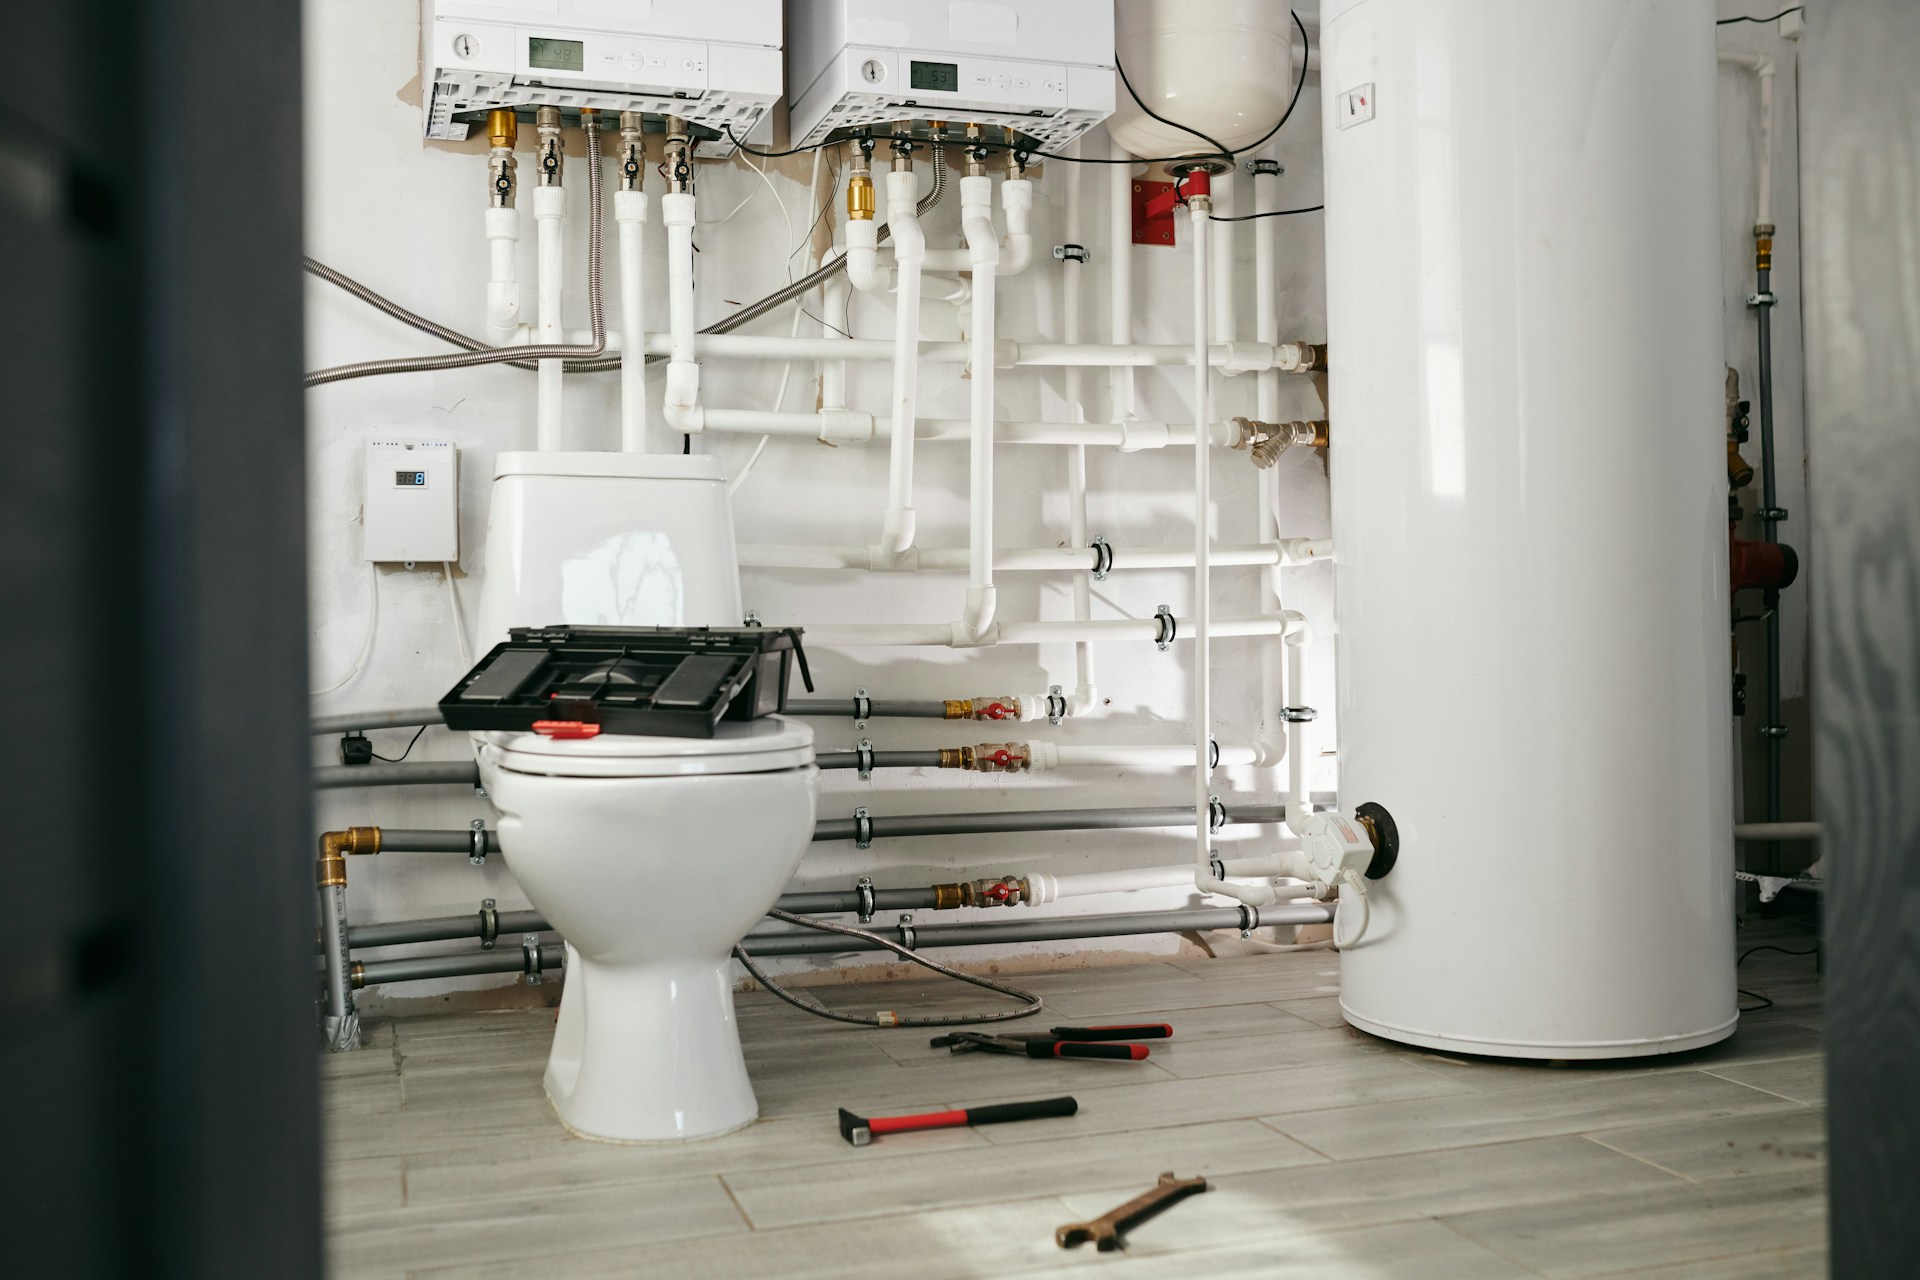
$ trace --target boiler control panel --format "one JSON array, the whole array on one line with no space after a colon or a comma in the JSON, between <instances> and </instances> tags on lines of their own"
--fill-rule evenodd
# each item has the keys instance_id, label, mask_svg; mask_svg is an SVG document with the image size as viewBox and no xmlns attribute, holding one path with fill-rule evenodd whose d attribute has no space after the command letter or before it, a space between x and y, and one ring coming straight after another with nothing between
<instances>
[{"instance_id":1,"label":"boiler control panel","mask_svg":"<svg viewBox=\"0 0 1920 1280\"><path fill-rule=\"evenodd\" d=\"M363 511L363 557L375 562L451 562L458 559L458 448L447 441L369 441L365 448L365 495Z\"/></svg>"}]
</instances>

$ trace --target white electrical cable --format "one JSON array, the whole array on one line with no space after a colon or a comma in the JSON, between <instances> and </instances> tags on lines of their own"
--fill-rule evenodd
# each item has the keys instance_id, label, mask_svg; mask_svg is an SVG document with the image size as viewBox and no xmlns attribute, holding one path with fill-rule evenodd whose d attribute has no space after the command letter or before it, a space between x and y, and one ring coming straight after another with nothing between
<instances>
[{"instance_id":1,"label":"white electrical cable","mask_svg":"<svg viewBox=\"0 0 1920 1280\"><path fill-rule=\"evenodd\" d=\"M379 597L378 585L379 573L377 566L369 565L369 609L367 627L358 654L349 670L340 679L324 688L310 692L310 696L318 697L340 689L355 679L365 667L372 651L378 619Z\"/></svg>"},{"instance_id":2,"label":"white electrical cable","mask_svg":"<svg viewBox=\"0 0 1920 1280\"><path fill-rule=\"evenodd\" d=\"M459 651L464 667L471 668L473 661L469 645L459 599L454 581L453 566L450 562L442 562L451 614Z\"/></svg>"},{"instance_id":3,"label":"white electrical cable","mask_svg":"<svg viewBox=\"0 0 1920 1280\"><path fill-rule=\"evenodd\" d=\"M741 488L764 452L771 438L771 434L762 434L747 460L727 486L727 494L730 498ZM771 406L773 412L779 412L790 384L793 362L789 360L783 364L781 376ZM747 162L759 175L779 204L787 224L790 241L793 237L793 224L785 206L762 168L747 156ZM817 189L822 162L822 151L816 148L809 180L809 200ZM796 337L804 311L796 296L789 337ZM802 246L796 242L786 258L786 273L790 284L792 277L792 259ZM811 235L811 224L805 234Z\"/></svg>"},{"instance_id":4,"label":"white electrical cable","mask_svg":"<svg viewBox=\"0 0 1920 1280\"><path fill-rule=\"evenodd\" d=\"M1358 872L1348 868L1342 875L1344 886L1352 890L1352 899L1343 898L1335 914L1333 944L1336 950L1345 950L1359 943L1364 936L1370 923L1370 906L1364 881ZM1347 916L1349 903L1357 903L1360 913L1360 924L1349 938L1343 939L1339 936L1340 921Z\"/></svg>"}]
</instances>

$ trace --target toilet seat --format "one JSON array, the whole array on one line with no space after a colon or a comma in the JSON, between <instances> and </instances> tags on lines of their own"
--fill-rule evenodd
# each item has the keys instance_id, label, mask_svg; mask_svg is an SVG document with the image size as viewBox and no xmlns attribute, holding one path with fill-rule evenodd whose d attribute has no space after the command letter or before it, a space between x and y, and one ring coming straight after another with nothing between
<instances>
[{"instance_id":1,"label":"toilet seat","mask_svg":"<svg viewBox=\"0 0 1920 1280\"><path fill-rule=\"evenodd\" d=\"M627 778L749 774L801 768L814 762L812 727L804 721L772 715L751 721L721 722L712 738L623 735L603 735L581 739L555 739L533 732L497 731L478 735L501 769L523 774L588 778Z\"/></svg>"}]
</instances>

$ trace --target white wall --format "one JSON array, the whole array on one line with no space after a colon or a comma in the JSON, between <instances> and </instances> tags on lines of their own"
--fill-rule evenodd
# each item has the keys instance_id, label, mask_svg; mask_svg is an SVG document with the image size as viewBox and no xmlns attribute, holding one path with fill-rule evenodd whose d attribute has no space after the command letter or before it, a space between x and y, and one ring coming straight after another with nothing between
<instances>
[{"instance_id":1,"label":"white wall","mask_svg":"<svg viewBox=\"0 0 1920 1280\"><path fill-rule=\"evenodd\" d=\"M484 334L484 139L455 148L421 141L416 12L390 0L341 0L307 7L308 247L312 255L453 328ZM367 628L370 567L359 560L360 444L372 435L447 438L462 448L462 601L470 627L482 582L487 490L495 451L533 447L534 375L498 368L340 382L309 393L314 688L330 684L349 667ZM794 887L848 887L863 872L885 887L1023 870L1056 872L1177 862L1192 856L1190 832L1119 832L813 846ZM735 500L741 542L869 543L878 535L887 469L886 448L774 440ZM1103 713L1058 727L880 720L867 733L878 747L907 749L1032 737L1066 743L1189 743L1187 645L1165 653L1141 642L1096 647ZM1089 770L1011 779L938 771L824 775L822 817L955 810L1186 803L1189 772ZM1073 680L1070 646L973 651L808 650L822 694L920 698L1030 691ZM376 647L367 673L315 704L320 712L432 703L461 673L441 575L382 566ZM790 235L780 210L754 173L737 163L700 168L701 216L714 219L759 189L728 222L699 231L699 322L707 324L783 282ZM1106 336L1106 168L1054 162L1036 176L1035 266L1000 289L1000 336L1013 340L1058 340L1062 270L1054 259L1069 180L1083 183L1087 336ZM769 623L839 620L934 621L956 617L966 577L745 572L745 603ZM1191 545L1191 453L1185 449L1130 454L1090 451L1090 528L1118 547ZM481 897L523 903L499 857L479 872L457 855L399 854L352 863L349 910L362 922L474 911ZM1056 546L1066 537L1065 449L1005 446L998 454L997 537L1002 545ZM316 280L308 307L310 366L441 348ZM492 810L462 787L323 792L319 823L458 828ZM1185 235L1179 248L1133 248L1138 340L1187 342L1190 289ZM1282 337L1324 336L1320 216L1279 219ZM965 446L920 444L919 544L964 547L967 503ZM1216 644L1217 737L1250 742L1257 722L1258 640ZM1323 710L1321 748L1333 747L1329 567L1289 570L1289 604L1312 618L1320 656L1306 699ZM1310 84L1278 145L1281 207L1319 203L1317 84ZM617 374L568 378L565 420L568 448L616 448ZM1189 574L1130 572L1096 585L1095 617L1150 616L1161 602L1188 613ZM1326 478L1315 455L1296 450L1278 465L1283 535L1326 534ZM1221 451L1213 465L1219 540L1253 540L1256 473L1243 454ZM769 407L779 365L709 362L702 397L713 407ZM1001 617L1070 619L1070 581L1063 575L1006 575L1000 583ZM1059 371L1002 371L997 404L1002 417L1065 419ZM569 326L586 324L583 142L570 134ZM1189 414L1186 370L1138 374L1140 417L1181 421ZM969 386L960 367L926 364L919 388L923 416L966 417ZM1219 770L1216 789L1231 800L1272 803L1283 780L1275 771ZM1216 574L1215 610L1245 614L1258 608L1252 569ZM1236 244L1240 337L1252 338L1252 224L1240 224ZM809 221L802 158L771 178L799 229ZM850 395L857 408L884 411L886 367L855 369ZM1253 412L1253 378L1216 379L1217 416ZM1062 903L1077 912L1180 904L1187 895L1177 892ZM1323 416L1310 380L1290 377L1282 388L1284 418ZM891 332L887 302L857 296L851 326L858 337ZM753 437L710 435L693 443L736 469L752 451ZM956 191L929 218L930 244L958 245ZM411 758L461 758L465 741L432 728ZM952 308L928 304L922 334L936 340L959 336ZM821 749L849 748L859 738L848 721L816 721ZM647 275L666 279L656 178ZM522 190L524 307L532 306L532 217ZM813 408L815 369L797 368L786 408ZM1107 418L1106 376L1086 375L1088 419ZM1271 830L1223 832L1245 852L1273 840ZM664 296L654 289L648 328L665 327ZM791 312L782 310L753 331L786 333ZM407 735L383 733L375 749L395 753ZM680 447L656 422L653 448ZM1240 211L1251 210L1251 180L1240 180ZM1314 789L1331 789L1331 767L1318 767ZM624 327L609 284L609 326Z\"/></svg>"}]
</instances>

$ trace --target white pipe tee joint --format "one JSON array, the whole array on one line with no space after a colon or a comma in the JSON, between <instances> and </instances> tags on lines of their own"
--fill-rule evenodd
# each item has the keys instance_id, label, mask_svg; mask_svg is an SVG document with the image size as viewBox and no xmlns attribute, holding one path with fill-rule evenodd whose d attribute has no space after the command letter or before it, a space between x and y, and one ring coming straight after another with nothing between
<instances>
[{"instance_id":1,"label":"white pipe tee joint","mask_svg":"<svg viewBox=\"0 0 1920 1280\"><path fill-rule=\"evenodd\" d=\"M663 419L672 430L694 434L704 429L704 414L699 402L700 365L693 359L694 317L692 235L696 220L696 198L690 193L668 193L661 198L662 220L669 236L669 297L671 352L665 380Z\"/></svg>"},{"instance_id":2,"label":"white pipe tee joint","mask_svg":"<svg viewBox=\"0 0 1920 1280\"><path fill-rule=\"evenodd\" d=\"M1030 180L1009 178L1001 183L1001 201L1006 215L1007 233L1002 242L1002 252L995 268L996 274L1004 276L1018 274L1026 269L1030 262L1032 253L1031 214L1033 203L1032 184Z\"/></svg>"},{"instance_id":3,"label":"white pipe tee joint","mask_svg":"<svg viewBox=\"0 0 1920 1280\"><path fill-rule=\"evenodd\" d=\"M487 319L497 342L504 342L511 337L517 326L520 307L520 292L516 275L519 232L519 211L512 206L486 209L485 229L490 251L490 276L487 294Z\"/></svg>"},{"instance_id":4,"label":"white pipe tee joint","mask_svg":"<svg viewBox=\"0 0 1920 1280\"><path fill-rule=\"evenodd\" d=\"M853 287L864 293L876 293L890 291L894 286L894 273L880 264L878 254L878 223L872 219L853 219L846 224L846 275Z\"/></svg>"}]
</instances>

